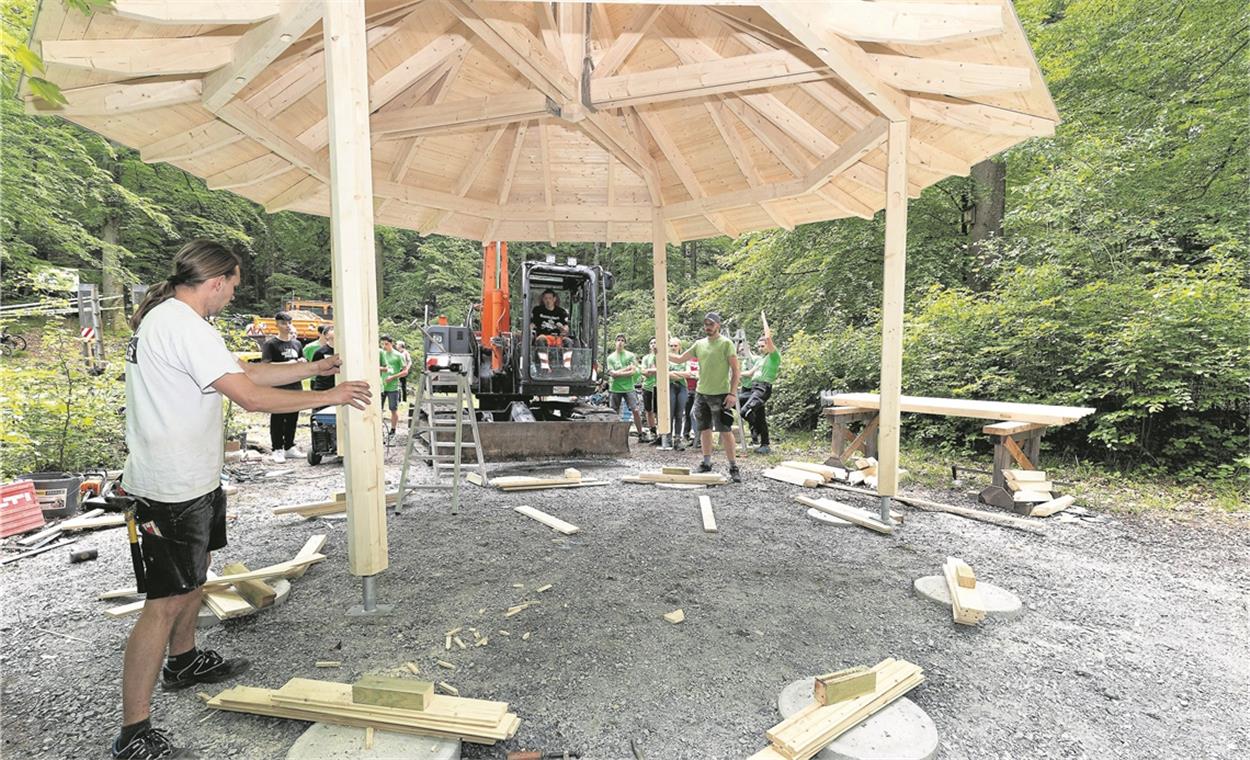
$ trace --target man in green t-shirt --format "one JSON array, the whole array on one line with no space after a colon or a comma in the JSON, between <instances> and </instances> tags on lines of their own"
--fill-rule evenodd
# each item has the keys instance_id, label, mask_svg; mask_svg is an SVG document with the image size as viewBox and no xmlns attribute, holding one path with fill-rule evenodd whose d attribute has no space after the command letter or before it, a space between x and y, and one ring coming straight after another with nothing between
<instances>
[{"instance_id":1,"label":"man in green t-shirt","mask_svg":"<svg viewBox=\"0 0 1250 760\"><path fill-rule=\"evenodd\" d=\"M636 376L639 372L640 363L635 355L625 349L626 338L623 333L616 336L616 350L607 356L605 361L609 380L610 405L613 411L619 414L621 402L626 403L631 413L641 443L646 441L645 434L634 388Z\"/></svg>"},{"instance_id":2,"label":"man in green t-shirt","mask_svg":"<svg viewBox=\"0 0 1250 760\"><path fill-rule=\"evenodd\" d=\"M661 439L657 434L657 406L656 387L657 379L656 356L656 340L652 337L649 343L649 353L641 358L640 363L642 395L642 407L645 412L650 441L655 445L659 445Z\"/></svg>"},{"instance_id":3,"label":"man in green t-shirt","mask_svg":"<svg viewBox=\"0 0 1250 760\"><path fill-rule=\"evenodd\" d=\"M766 328L764 334L757 342L757 350L760 355L759 361L754 364L751 372L743 377L744 390L739 393L740 412L750 427L753 440L758 437L759 445L756 453L771 454L768 425L766 415L765 402L770 398L773 386L779 374L781 356L772 339L770 331Z\"/></svg>"},{"instance_id":4,"label":"man in green t-shirt","mask_svg":"<svg viewBox=\"0 0 1250 760\"><path fill-rule=\"evenodd\" d=\"M722 319L718 313L709 311L704 320L705 337L698 340L685 352L679 355L670 354L669 360L680 364L697 358L699 365L699 378L696 387L695 415L700 437L703 460L698 472L711 472L712 432L718 433L729 464L729 473L733 482L741 482L741 476L735 460L735 439L733 433L733 409L738 402L734 391L740 384L741 372L733 341L721 335Z\"/></svg>"},{"instance_id":5,"label":"man in green t-shirt","mask_svg":"<svg viewBox=\"0 0 1250 760\"><path fill-rule=\"evenodd\" d=\"M400 397L400 386L399 379L407 374L408 370L403 357L395 348L393 339L388 335L383 335L380 340L381 346L379 364L382 386L381 398L384 411L388 406L391 413L391 424L387 438L393 438L398 425L398 408Z\"/></svg>"}]
</instances>

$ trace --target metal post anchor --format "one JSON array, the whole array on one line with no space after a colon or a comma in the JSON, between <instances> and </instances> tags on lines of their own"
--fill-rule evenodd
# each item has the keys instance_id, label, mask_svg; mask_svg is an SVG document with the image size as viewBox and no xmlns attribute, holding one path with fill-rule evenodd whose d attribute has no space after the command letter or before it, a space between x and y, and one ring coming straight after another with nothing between
<instances>
[{"instance_id":1,"label":"metal post anchor","mask_svg":"<svg viewBox=\"0 0 1250 760\"><path fill-rule=\"evenodd\" d=\"M377 603L376 592L376 576L362 576L362 604L351 607L346 614L351 618L376 618L391 615L394 611L394 605Z\"/></svg>"},{"instance_id":2,"label":"metal post anchor","mask_svg":"<svg viewBox=\"0 0 1250 760\"><path fill-rule=\"evenodd\" d=\"M887 496L879 496L879 513L881 522L887 525L892 525L891 511L890 507L891 497Z\"/></svg>"}]
</instances>

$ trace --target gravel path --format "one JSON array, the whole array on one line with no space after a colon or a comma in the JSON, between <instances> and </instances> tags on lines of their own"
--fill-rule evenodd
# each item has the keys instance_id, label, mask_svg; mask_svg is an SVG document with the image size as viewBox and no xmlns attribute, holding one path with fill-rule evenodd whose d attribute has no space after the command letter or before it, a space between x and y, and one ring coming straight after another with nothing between
<instances>
[{"instance_id":1,"label":"gravel path","mask_svg":"<svg viewBox=\"0 0 1250 760\"><path fill-rule=\"evenodd\" d=\"M710 489L720 534L702 532L695 492L618 483L618 477L663 463L695 464L697 456L636 447L637 458L608 465L578 464L586 476L614 480L606 487L509 494L469 486L461 515L451 516L441 492L422 492L389 522L391 567L378 581L380 600L397 606L397 615L372 625L349 621L343 612L359 600L359 582L347 574L345 521L272 516L269 507L325 498L343 482L337 464L243 465L245 474L289 468L285 476L245 482L232 502L231 546L216 559L258 566L289 558L313 532L329 533L328 559L295 583L287 604L201 633L200 644L254 659L242 683L273 688L296 676L346 681L415 660L424 676L452 682L465 696L507 700L523 721L515 740L492 747L465 745L464 758L501 758L509 748L577 749L587 758L628 759L631 737L648 758L740 758L764 746L781 687L800 676L898 656L923 666L928 681L910 695L939 726L942 758L1242 758L1250 756L1247 594L1248 535L1244 528L1215 522L1178 524L1143 518L1067 524L1048 519L1043 538L946 515L904 509L907 524L893 536L815 523L791 497L802 489L760 478L758 463L747 462L745 484ZM99 546L99 561L70 566L62 549L0 568L5 603L0 617L4 758L102 758L119 721L121 653L132 623L104 618L98 592L132 584L123 530L88 535L74 547ZM191 691L156 695L155 719L204 757L281 758L307 723L207 711ZM947 554L964 557L981 578L1017 592L1027 606L1021 618L954 627L948 613L911 593L914 578L938 572ZM582 527L567 538L511 511L519 504L530 504ZM490 637L488 646L444 651L444 631L471 625ZM922 493L933 500L977 506L963 491ZM506 607L533 598L542 603L506 619ZM686 622L670 625L661 614L683 608ZM320 659L342 660L341 670L316 670ZM391 452L388 473L398 479L398 452ZM823 491L821 495L856 503L854 495ZM437 668L437 657L456 664L455 672Z\"/></svg>"}]
</instances>

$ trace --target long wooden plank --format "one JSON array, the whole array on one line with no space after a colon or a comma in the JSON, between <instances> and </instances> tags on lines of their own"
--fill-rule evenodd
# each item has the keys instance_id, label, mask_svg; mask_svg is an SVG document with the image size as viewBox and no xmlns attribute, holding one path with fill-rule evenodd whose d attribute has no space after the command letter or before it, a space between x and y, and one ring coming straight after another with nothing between
<instances>
[{"instance_id":1,"label":"long wooden plank","mask_svg":"<svg viewBox=\"0 0 1250 760\"><path fill-rule=\"evenodd\" d=\"M816 488L823 480L822 476L803 470L797 470L785 467L775 467L764 470L762 475L767 478L778 481L808 488Z\"/></svg>"},{"instance_id":2,"label":"long wooden plank","mask_svg":"<svg viewBox=\"0 0 1250 760\"><path fill-rule=\"evenodd\" d=\"M787 460L782 462L782 467L810 472L814 473L820 476L825 482L829 482L835 479L844 479L848 473L845 469L821 464L805 462L793 460Z\"/></svg>"},{"instance_id":3,"label":"long wooden plank","mask_svg":"<svg viewBox=\"0 0 1250 760\"><path fill-rule=\"evenodd\" d=\"M281 0L274 16L245 33L235 47L231 63L211 73L204 79L203 98L205 107L214 112L225 105L296 40L312 27L323 14L323 3L303 0Z\"/></svg>"},{"instance_id":4,"label":"long wooden plank","mask_svg":"<svg viewBox=\"0 0 1250 760\"><path fill-rule=\"evenodd\" d=\"M1058 512L1065 510L1075 503L1075 498L1069 494L1038 505L1032 508L1029 513L1029 517L1047 517Z\"/></svg>"},{"instance_id":5,"label":"long wooden plank","mask_svg":"<svg viewBox=\"0 0 1250 760\"><path fill-rule=\"evenodd\" d=\"M718 532L718 528L710 499L708 495L699 495L698 499L704 531L708 533L714 533Z\"/></svg>"},{"instance_id":6,"label":"long wooden plank","mask_svg":"<svg viewBox=\"0 0 1250 760\"><path fill-rule=\"evenodd\" d=\"M870 513L864 510L844 504L825 499L815 499L798 494L794 499L807 506L863 527L885 534L893 533L893 527L882 522Z\"/></svg>"},{"instance_id":7,"label":"long wooden plank","mask_svg":"<svg viewBox=\"0 0 1250 760\"><path fill-rule=\"evenodd\" d=\"M202 85L199 79L103 84L63 90L62 94L67 101L64 105L52 104L32 96L26 98L26 113L33 115L80 116L111 116L127 114L197 102L201 98Z\"/></svg>"},{"instance_id":8,"label":"long wooden plank","mask_svg":"<svg viewBox=\"0 0 1250 760\"><path fill-rule=\"evenodd\" d=\"M45 62L76 68L134 76L161 76L202 73L218 68L230 62L238 36L223 35L177 38L83 40L48 40L41 43L42 55Z\"/></svg>"},{"instance_id":9,"label":"long wooden plank","mask_svg":"<svg viewBox=\"0 0 1250 760\"><path fill-rule=\"evenodd\" d=\"M304 567L326 559L324 555L318 553L296 560L291 560L244 573L228 574L206 581L204 588L211 588L231 586L238 581L273 578L284 576L289 571L298 567Z\"/></svg>"},{"instance_id":10,"label":"long wooden plank","mask_svg":"<svg viewBox=\"0 0 1250 760\"><path fill-rule=\"evenodd\" d=\"M293 558L296 561L300 561L317 554L321 552L325 545L328 538L326 534L315 534L308 538L306 542ZM288 579L293 579L301 577L306 573L309 565L302 565L287 572L284 577Z\"/></svg>"},{"instance_id":11,"label":"long wooden plank","mask_svg":"<svg viewBox=\"0 0 1250 760\"><path fill-rule=\"evenodd\" d=\"M900 409L905 412L999 420L1020 421L1056 426L1072 423L1096 411L1092 408L1009 402L1002 402L911 396L900 396ZM840 393L833 397L835 406L849 406L878 409L880 405L879 394L863 393Z\"/></svg>"},{"instance_id":12,"label":"long wooden plank","mask_svg":"<svg viewBox=\"0 0 1250 760\"><path fill-rule=\"evenodd\" d=\"M963 561L953 557L948 557L943 566L943 574L952 603L952 615L954 622L965 625L975 625L983 620L986 614L979 590L975 588L965 588L960 584L958 567Z\"/></svg>"},{"instance_id":13,"label":"long wooden plank","mask_svg":"<svg viewBox=\"0 0 1250 760\"><path fill-rule=\"evenodd\" d=\"M577 533L581 530L577 526L567 522L529 506L519 506L514 508L514 511L531 518L565 535L572 535Z\"/></svg>"}]
</instances>

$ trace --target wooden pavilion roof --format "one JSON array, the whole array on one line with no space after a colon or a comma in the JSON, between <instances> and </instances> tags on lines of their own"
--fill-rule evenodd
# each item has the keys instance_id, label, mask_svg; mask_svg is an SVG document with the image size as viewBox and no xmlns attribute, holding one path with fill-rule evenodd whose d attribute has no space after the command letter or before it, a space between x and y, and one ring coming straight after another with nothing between
<instances>
[{"instance_id":1,"label":"wooden pavilion roof","mask_svg":"<svg viewBox=\"0 0 1250 760\"><path fill-rule=\"evenodd\" d=\"M652 241L652 209L661 207L672 241L853 216L869 217L885 206L886 123L909 119L908 180L910 195L1034 135L1052 134L1058 115L1009 0L859 0L551 3L462 0L366 0L376 223L475 239L558 241ZM44 0L32 32L53 81L62 87L69 104L58 109L25 93L31 113L56 114L139 151L146 162L165 161L266 207L329 215L329 157L321 3L298 0L115 0L114 8L85 17L55 0Z\"/></svg>"}]
</instances>

